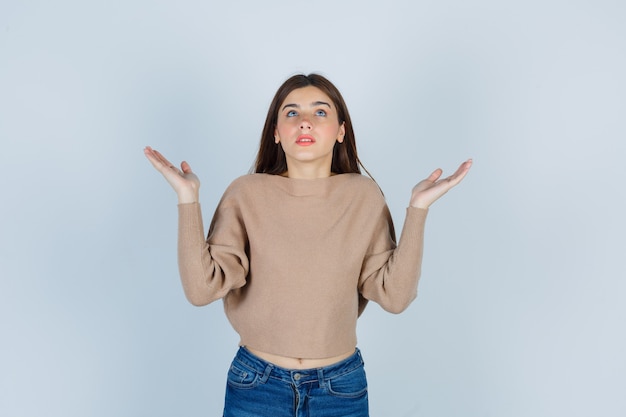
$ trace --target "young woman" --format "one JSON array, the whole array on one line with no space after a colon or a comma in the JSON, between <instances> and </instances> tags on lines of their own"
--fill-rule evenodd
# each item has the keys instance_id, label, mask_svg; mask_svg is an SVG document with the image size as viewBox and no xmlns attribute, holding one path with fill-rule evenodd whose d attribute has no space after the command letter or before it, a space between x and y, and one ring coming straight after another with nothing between
<instances>
[{"instance_id":1,"label":"young woman","mask_svg":"<svg viewBox=\"0 0 626 417\"><path fill-rule=\"evenodd\" d=\"M312 74L291 76L278 90L270 106L262 135L254 173L237 178L225 192L216 210L206 238L198 201L200 182L186 161L178 169L157 151L147 147L144 154L177 192L179 206L178 262L185 294L193 305L204 305L221 298L228 318L240 337L240 348L228 372L224 417L270 416L281 417L368 416L367 384L360 351L356 347L356 321L370 299L389 311L398 313L404 310L416 296L421 266L424 224L429 206L464 178L473 162L465 161L451 177L441 179L442 172L439 168L413 188L402 233L397 245L389 211L379 187L371 178L362 175L349 113L340 92L323 76Z\"/></svg>"}]
</instances>

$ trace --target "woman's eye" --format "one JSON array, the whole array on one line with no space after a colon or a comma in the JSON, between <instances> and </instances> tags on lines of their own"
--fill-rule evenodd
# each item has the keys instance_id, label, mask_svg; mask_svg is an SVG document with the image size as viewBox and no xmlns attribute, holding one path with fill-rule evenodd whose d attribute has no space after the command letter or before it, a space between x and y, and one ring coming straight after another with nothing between
<instances>
[{"instance_id":1,"label":"woman's eye","mask_svg":"<svg viewBox=\"0 0 626 417\"><path fill-rule=\"evenodd\" d=\"M289 117L293 117L297 115L297 112L295 110L291 110L287 112L286 116Z\"/></svg>"},{"instance_id":2,"label":"woman's eye","mask_svg":"<svg viewBox=\"0 0 626 417\"><path fill-rule=\"evenodd\" d=\"M317 116L326 116L326 111L324 110L317 110L316 113Z\"/></svg>"}]
</instances>

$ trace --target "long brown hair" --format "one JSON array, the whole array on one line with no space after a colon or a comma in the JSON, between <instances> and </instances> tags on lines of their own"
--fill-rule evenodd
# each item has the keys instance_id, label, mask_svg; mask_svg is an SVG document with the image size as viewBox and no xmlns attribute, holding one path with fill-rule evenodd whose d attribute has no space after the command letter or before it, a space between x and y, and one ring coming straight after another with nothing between
<instances>
[{"instance_id":1,"label":"long brown hair","mask_svg":"<svg viewBox=\"0 0 626 417\"><path fill-rule=\"evenodd\" d=\"M254 173L281 174L287 171L286 157L281 145L275 143L274 136L280 106L289 94L296 89L311 86L318 88L332 100L337 110L339 124L345 123L345 134L343 143L335 142L331 167L331 172L336 174L347 173L361 173L361 166L367 172L358 158L353 128L347 107L339 90L326 78L318 74L298 74L287 79L278 89L269 107L261 137L259 150L257 155Z\"/></svg>"}]
</instances>

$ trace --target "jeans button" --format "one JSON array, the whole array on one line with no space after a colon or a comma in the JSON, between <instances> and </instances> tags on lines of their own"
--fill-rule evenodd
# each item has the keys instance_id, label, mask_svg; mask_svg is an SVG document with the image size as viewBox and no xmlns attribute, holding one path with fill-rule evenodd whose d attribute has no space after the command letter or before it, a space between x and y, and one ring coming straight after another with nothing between
<instances>
[{"instance_id":1,"label":"jeans button","mask_svg":"<svg viewBox=\"0 0 626 417\"><path fill-rule=\"evenodd\" d=\"M299 373L295 373L293 377L295 381L296 381L300 380L301 376L301 374Z\"/></svg>"}]
</instances>

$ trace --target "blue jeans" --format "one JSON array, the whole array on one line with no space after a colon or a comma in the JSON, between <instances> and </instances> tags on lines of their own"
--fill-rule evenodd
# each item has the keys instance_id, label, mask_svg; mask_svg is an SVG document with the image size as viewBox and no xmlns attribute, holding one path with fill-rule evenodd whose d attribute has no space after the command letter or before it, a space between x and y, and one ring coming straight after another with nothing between
<instances>
[{"instance_id":1,"label":"blue jeans","mask_svg":"<svg viewBox=\"0 0 626 417\"><path fill-rule=\"evenodd\" d=\"M367 383L361 352L357 348L355 353L346 359L327 367L301 370L281 368L264 360L249 352L245 347L241 347L234 359L228 373L224 412L223 417L369 417Z\"/></svg>"}]
</instances>

